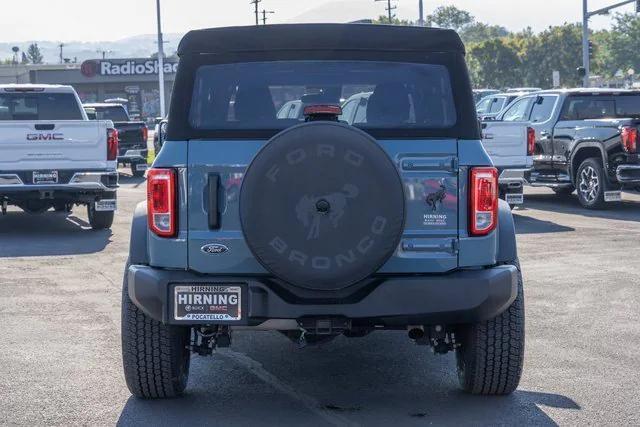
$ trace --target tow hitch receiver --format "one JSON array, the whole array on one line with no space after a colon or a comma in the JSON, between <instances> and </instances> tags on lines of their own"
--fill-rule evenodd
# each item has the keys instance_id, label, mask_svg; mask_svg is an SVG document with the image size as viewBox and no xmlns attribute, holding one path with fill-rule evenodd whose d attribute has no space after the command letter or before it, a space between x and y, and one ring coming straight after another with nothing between
<instances>
[{"instance_id":1,"label":"tow hitch receiver","mask_svg":"<svg viewBox=\"0 0 640 427\"><path fill-rule=\"evenodd\" d=\"M211 356L216 348L228 348L231 344L231 332L228 326L212 326L208 327L194 328L194 334L190 345L188 346L189 350L201 356Z\"/></svg>"},{"instance_id":2,"label":"tow hitch receiver","mask_svg":"<svg viewBox=\"0 0 640 427\"><path fill-rule=\"evenodd\" d=\"M315 335L334 335L341 334L346 331L351 329L351 321L343 318L325 319L315 319L311 318L309 319L302 319L298 322L301 329L303 329L306 334Z\"/></svg>"}]
</instances>

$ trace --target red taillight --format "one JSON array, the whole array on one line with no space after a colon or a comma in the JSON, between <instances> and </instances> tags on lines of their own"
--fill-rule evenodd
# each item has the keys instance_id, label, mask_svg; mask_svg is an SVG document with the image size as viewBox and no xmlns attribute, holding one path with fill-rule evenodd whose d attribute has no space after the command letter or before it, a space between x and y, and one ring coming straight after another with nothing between
<instances>
[{"instance_id":1,"label":"red taillight","mask_svg":"<svg viewBox=\"0 0 640 427\"><path fill-rule=\"evenodd\" d=\"M142 136L143 142L145 142L146 143L148 139L148 130L147 126L144 126L142 129Z\"/></svg>"},{"instance_id":2,"label":"red taillight","mask_svg":"<svg viewBox=\"0 0 640 427\"><path fill-rule=\"evenodd\" d=\"M469 189L470 193L469 211L470 217L470 234L476 236L482 236L490 233L497 227L498 209L498 174L497 169L490 167L477 167L470 170L470 185Z\"/></svg>"},{"instance_id":3,"label":"red taillight","mask_svg":"<svg viewBox=\"0 0 640 427\"><path fill-rule=\"evenodd\" d=\"M176 199L177 195L176 178L175 170L171 169L149 169L147 177L147 200L148 222L150 230L157 235L163 237L174 237L177 232L177 222Z\"/></svg>"},{"instance_id":4,"label":"red taillight","mask_svg":"<svg viewBox=\"0 0 640 427\"><path fill-rule=\"evenodd\" d=\"M527 153L528 157L533 155L535 151L536 133L534 128L528 126L527 131Z\"/></svg>"},{"instance_id":5,"label":"red taillight","mask_svg":"<svg viewBox=\"0 0 640 427\"><path fill-rule=\"evenodd\" d=\"M119 142L118 131L115 129L111 128L107 130L107 160L112 161L117 159Z\"/></svg>"},{"instance_id":6,"label":"red taillight","mask_svg":"<svg viewBox=\"0 0 640 427\"><path fill-rule=\"evenodd\" d=\"M621 130L621 138L623 147L626 152L632 154L637 152L638 138L639 134L637 128L625 126Z\"/></svg>"}]
</instances>

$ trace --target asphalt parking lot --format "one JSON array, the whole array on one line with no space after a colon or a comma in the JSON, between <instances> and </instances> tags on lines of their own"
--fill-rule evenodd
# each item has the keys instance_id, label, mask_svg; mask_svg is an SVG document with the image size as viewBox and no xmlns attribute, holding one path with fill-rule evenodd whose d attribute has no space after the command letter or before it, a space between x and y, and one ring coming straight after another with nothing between
<instances>
[{"instance_id":1,"label":"asphalt parking lot","mask_svg":"<svg viewBox=\"0 0 640 427\"><path fill-rule=\"evenodd\" d=\"M525 424L548 425L640 425L640 317L640 273L638 259L640 244L640 195L625 194L625 201L606 211L584 211L575 197L562 199L545 189L527 189L527 207L515 211L521 261L525 277L527 346L524 375L519 389L513 396L498 398L470 397L459 391L455 376L453 355L435 356L428 349L412 345L404 333L377 333L361 339L338 339L323 346L300 349L277 333L235 333L233 346L212 358L194 357L187 396L169 401L143 401L132 398L124 385L120 356L120 305L122 272L127 255L130 218L137 202L145 198L145 181L124 176L119 196L119 211L112 231L90 232L83 209L68 215L51 213L34 216L11 210L0 222L0 425L44 425L324 425Z\"/></svg>"}]
</instances>

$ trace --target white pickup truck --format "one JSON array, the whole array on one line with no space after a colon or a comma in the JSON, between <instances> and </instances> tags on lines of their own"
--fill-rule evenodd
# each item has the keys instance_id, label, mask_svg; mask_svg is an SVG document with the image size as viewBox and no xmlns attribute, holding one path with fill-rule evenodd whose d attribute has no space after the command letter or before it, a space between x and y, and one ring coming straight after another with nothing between
<instances>
[{"instance_id":1,"label":"white pickup truck","mask_svg":"<svg viewBox=\"0 0 640 427\"><path fill-rule=\"evenodd\" d=\"M523 189L526 182L525 178L532 169L536 138L536 132L530 123L539 123L550 119L555 100L532 93L520 97L515 100L494 119L482 122L482 142L487 152L500 172L499 185L501 198L505 199L512 206L524 203L524 196Z\"/></svg>"},{"instance_id":2,"label":"white pickup truck","mask_svg":"<svg viewBox=\"0 0 640 427\"><path fill-rule=\"evenodd\" d=\"M116 192L118 185L118 176L116 166L118 151L118 135L111 121L89 121L76 93L71 86L45 85L0 85L0 204L4 215L8 205L14 205L29 213L43 213L51 208L59 212L70 212L74 205L87 205L89 223L93 229L106 229L111 227L116 209Z\"/></svg>"}]
</instances>

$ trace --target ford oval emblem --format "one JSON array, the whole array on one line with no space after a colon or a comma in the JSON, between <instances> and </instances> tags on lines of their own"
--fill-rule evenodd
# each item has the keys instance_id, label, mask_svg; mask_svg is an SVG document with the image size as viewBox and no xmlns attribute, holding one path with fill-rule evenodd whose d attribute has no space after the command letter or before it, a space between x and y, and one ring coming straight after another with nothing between
<instances>
[{"instance_id":1,"label":"ford oval emblem","mask_svg":"<svg viewBox=\"0 0 640 427\"><path fill-rule=\"evenodd\" d=\"M228 247L222 244L208 244L201 247L201 251L206 254L214 255L215 254L221 254L226 252L229 250Z\"/></svg>"}]
</instances>

